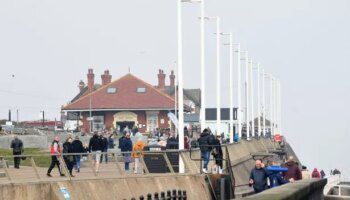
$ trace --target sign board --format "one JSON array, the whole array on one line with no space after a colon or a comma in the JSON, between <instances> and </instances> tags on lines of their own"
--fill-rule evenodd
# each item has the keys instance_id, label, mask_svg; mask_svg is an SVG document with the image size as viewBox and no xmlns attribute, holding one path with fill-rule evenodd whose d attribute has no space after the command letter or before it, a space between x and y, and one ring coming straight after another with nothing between
<instances>
[{"instance_id":1,"label":"sign board","mask_svg":"<svg viewBox=\"0 0 350 200\"><path fill-rule=\"evenodd\" d=\"M93 117L89 117L88 116L87 121L93 121Z\"/></svg>"},{"instance_id":2,"label":"sign board","mask_svg":"<svg viewBox=\"0 0 350 200\"><path fill-rule=\"evenodd\" d=\"M70 200L71 198L70 199L70 194L68 190L66 189L68 188L62 187L61 186L60 190L63 195L64 199L66 200Z\"/></svg>"},{"instance_id":3,"label":"sign board","mask_svg":"<svg viewBox=\"0 0 350 200\"><path fill-rule=\"evenodd\" d=\"M6 126L12 126L13 125L12 121L6 121Z\"/></svg>"}]
</instances>

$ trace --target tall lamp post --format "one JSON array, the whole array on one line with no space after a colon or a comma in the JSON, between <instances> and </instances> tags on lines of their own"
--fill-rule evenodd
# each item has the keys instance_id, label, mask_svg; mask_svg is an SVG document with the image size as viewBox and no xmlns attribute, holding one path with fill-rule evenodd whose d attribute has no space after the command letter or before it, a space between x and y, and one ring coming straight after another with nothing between
<instances>
[{"instance_id":1,"label":"tall lamp post","mask_svg":"<svg viewBox=\"0 0 350 200\"><path fill-rule=\"evenodd\" d=\"M237 51L234 52L237 52L237 99L238 97L237 102L237 123L238 135L240 139L242 136L242 122L241 115L242 117L241 96L241 55L240 44L237 44Z\"/></svg>"},{"instance_id":2,"label":"tall lamp post","mask_svg":"<svg viewBox=\"0 0 350 200\"><path fill-rule=\"evenodd\" d=\"M262 110L263 126L263 131L262 133L265 138L266 134L266 107L265 103L266 105L265 89L265 77L266 79L265 70L266 69L262 68Z\"/></svg>"},{"instance_id":3,"label":"tall lamp post","mask_svg":"<svg viewBox=\"0 0 350 200\"><path fill-rule=\"evenodd\" d=\"M250 65L249 69L250 73L250 92L251 114L252 127L251 128L251 136L254 137L255 133L255 128L254 111L254 96L253 79L253 62L251 58L249 63Z\"/></svg>"},{"instance_id":4,"label":"tall lamp post","mask_svg":"<svg viewBox=\"0 0 350 200\"><path fill-rule=\"evenodd\" d=\"M257 63L257 106L258 104L257 110L258 116L257 114L258 118L258 136L260 137L262 133L261 130L261 112L260 95L260 63Z\"/></svg>"},{"instance_id":5,"label":"tall lamp post","mask_svg":"<svg viewBox=\"0 0 350 200\"><path fill-rule=\"evenodd\" d=\"M249 68L248 53L249 52L245 51L241 53L243 53L245 54L244 59L241 59L245 61L245 116L246 130L247 140L251 139L250 138L249 134L250 130L249 117L250 114L248 113L250 112L249 105Z\"/></svg>"},{"instance_id":6,"label":"tall lamp post","mask_svg":"<svg viewBox=\"0 0 350 200\"><path fill-rule=\"evenodd\" d=\"M230 108L229 106L230 112L229 111L230 116L230 143L233 143L234 134L233 125L233 76L233 52L233 35L230 31L230 33L220 33L223 35L229 36L229 74L229 90Z\"/></svg>"}]
</instances>

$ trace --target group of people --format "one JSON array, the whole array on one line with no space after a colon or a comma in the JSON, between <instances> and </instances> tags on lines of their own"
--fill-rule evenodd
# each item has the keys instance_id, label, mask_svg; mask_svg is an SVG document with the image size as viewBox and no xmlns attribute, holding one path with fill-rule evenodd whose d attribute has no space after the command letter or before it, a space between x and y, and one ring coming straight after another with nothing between
<instances>
[{"instance_id":1,"label":"group of people","mask_svg":"<svg viewBox=\"0 0 350 200\"><path fill-rule=\"evenodd\" d=\"M202 172L204 173L208 173L208 166L210 159L210 155L214 155L213 156L215 160L215 170L212 170L222 174L223 164L223 154L221 146L221 135L218 135L214 136L214 134L209 130L211 129L204 129L197 141L197 143L200 149L201 153L201 158L203 162L202 165Z\"/></svg>"},{"instance_id":2,"label":"group of people","mask_svg":"<svg viewBox=\"0 0 350 200\"><path fill-rule=\"evenodd\" d=\"M259 193L269 188L273 188L287 183L292 183L299 180L303 179L314 178L322 178L320 174L315 167L314 171L311 174L307 175L305 170L300 170L299 165L295 160L293 156L289 156L287 160L284 164L280 165L273 160L269 161L266 168L262 160L258 159L255 163L255 167L251 171L249 179L249 186L252 186L255 192L255 193Z\"/></svg>"},{"instance_id":3,"label":"group of people","mask_svg":"<svg viewBox=\"0 0 350 200\"><path fill-rule=\"evenodd\" d=\"M65 176L60 166L60 159L61 154L63 154L62 158L66 165L68 171L71 177L74 177L73 172L73 168L78 173L80 172L81 164L82 157L87 157L87 153L92 153L93 157L93 165L97 173L99 170L99 164L103 161L102 155L102 151L104 154L105 162L108 163L108 157L107 152L108 148L114 148L114 141L111 135L105 137L100 133L95 133L90 140L89 145L85 144L81 142L77 135L74 139L71 136L66 139L62 146L62 150L59 141L59 137L55 136L53 141L50 147L51 159L51 163L47 172L47 176L52 177L51 172L56 165L61 176Z\"/></svg>"},{"instance_id":4,"label":"group of people","mask_svg":"<svg viewBox=\"0 0 350 200\"><path fill-rule=\"evenodd\" d=\"M143 173L143 169L141 164L141 159L142 159L144 155L143 151L145 146L144 142L142 141L142 137L136 137L136 141L134 145L131 139L131 135L130 132L124 132L124 134L119 140L119 147L121 150L122 154L124 158L124 168L126 172L126 173L130 173L130 162L131 164L134 160L134 173Z\"/></svg>"},{"instance_id":5,"label":"group of people","mask_svg":"<svg viewBox=\"0 0 350 200\"><path fill-rule=\"evenodd\" d=\"M59 137L55 136L53 141L50 147L51 159L51 163L47 172L47 176L52 177L51 173L55 166L57 166L60 174L61 176L65 176L61 169L59 159L62 157L59 157L62 152L63 154L63 160L65 163L67 167L68 172L69 172L71 177L74 177L73 172L73 168L75 168L76 172L80 172L80 166L81 156L87 153L87 149L79 139L77 135L74 140L72 137L68 137L62 145L63 149L61 149L59 142Z\"/></svg>"}]
</instances>

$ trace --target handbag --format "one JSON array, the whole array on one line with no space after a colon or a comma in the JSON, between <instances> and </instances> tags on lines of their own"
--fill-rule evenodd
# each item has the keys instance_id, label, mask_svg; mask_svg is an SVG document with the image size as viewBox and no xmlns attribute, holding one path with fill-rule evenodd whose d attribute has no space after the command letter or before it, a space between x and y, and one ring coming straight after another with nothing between
<instances>
[{"instance_id":1,"label":"handbag","mask_svg":"<svg viewBox=\"0 0 350 200\"><path fill-rule=\"evenodd\" d=\"M129 163L133 162L133 160L131 156L132 155L125 155L124 160L125 163Z\"/></svg>"}]
</instances>

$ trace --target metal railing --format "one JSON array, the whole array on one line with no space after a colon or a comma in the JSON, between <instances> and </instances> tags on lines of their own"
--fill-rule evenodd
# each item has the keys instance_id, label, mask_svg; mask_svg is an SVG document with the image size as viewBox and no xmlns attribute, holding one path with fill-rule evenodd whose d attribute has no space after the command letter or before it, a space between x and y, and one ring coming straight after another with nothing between
<instances>
[{"instance_id":1,"label":"metal railing","mask_svg":"<svg viewBox=\"0 0 350 200\"><path fill-rule=\"evenodd\" d=\"M53 176L66 180L80 179L113 178L127 176L137 176L150 174L154 175L161 174L173 174L177 173L179 166L178 162L174 162L180 158L183 160L185 170L185 174L198 174L198 171L193 169L191 161L189 157L188 151L170 150L164 150L160 151L125 152L106 152L98 153L94 152L90 153L64 153L55 155L59 163L60 169L64 174L64 177L60 177L57 173L57 164L53 170ZM51 179L46 175L53 155L46 153L42 154L28 155L10 155L0 156L0 174L2 173L6 175L0 178L0 182L7 182L12 183L22 181L37 181ZM76 176L72 177L69 170L70 163L67 162L67 158L73 156L73 157L80 156L81 167L78 174L73 168L73 172ZM129 171L125 170L125 155L132 156L138 154L134 157L139 158L138 169L135 170L135 159L129 164L130 169ZM19 169L15 169L13 164L16 157L22 161ZM99 168L96 167L96 162L93 158L97 155L101 155L102 162L99 164Z\"/></svg>"}]
</instances>

